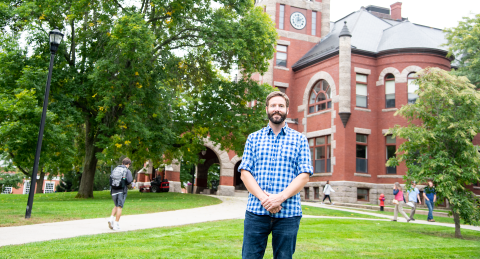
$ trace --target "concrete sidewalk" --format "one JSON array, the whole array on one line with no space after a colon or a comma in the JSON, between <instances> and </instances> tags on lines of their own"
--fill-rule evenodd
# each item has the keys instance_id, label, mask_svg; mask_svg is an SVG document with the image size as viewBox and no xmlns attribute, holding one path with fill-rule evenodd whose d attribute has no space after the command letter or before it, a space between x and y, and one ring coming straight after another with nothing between
<instances>
[{"instance_id":1,"label":"concrete sidewalk","mask_svg":"<svg viewBox=\"0 0 480 259\"><path fill-rule=\"evenodd\" d=\"M223 201L221 204L197 208L155 213L134 215L126 215L121 217L120 223L121 231L128 231L153 228L184 225L204 222L231 219L239 219L244 218L246 208L247 198L243 197L229 197L213 196ZM102 218L79 220L60 222L0 228L0 246L13 245L58 239L70 238L79 236L118 232L108 229L108 217ZM106 208L106 214L110 213Z\"/></svg>"},{"instance_id":2,"label":"concrete sidewalk","mask_svg":"<svg viewBox=\"0 0 480 259\"><path fill-rule=\"evenodd\" d=\"M120 223L121 231L128 231L164 227L177 226L212 221L232 219L243 219L245 214L247 199L246 197L235 197L213 196L222 200L221 204L197 208L147 214L131 215L122 216ZM108 217L92 219L59 222L0 228L0 246L13 245L67 238L89 235L118 232L108 229ZM302 205L324 208L374 216L384 219L374 219L339 217L311 216L304 215L304 218L324 218L362 220L386 221L393 218L390 216L329 205L323 205L316 203L302 202ZM454 224L438 223L433 223L425 221L417 220L410 223L454 227ZM462 229L468 229L480 231L480 227L475 227L467 225L462 225ZM405 219L399 217L397 220L405 222Z\"/></svg>"}]
</instances>

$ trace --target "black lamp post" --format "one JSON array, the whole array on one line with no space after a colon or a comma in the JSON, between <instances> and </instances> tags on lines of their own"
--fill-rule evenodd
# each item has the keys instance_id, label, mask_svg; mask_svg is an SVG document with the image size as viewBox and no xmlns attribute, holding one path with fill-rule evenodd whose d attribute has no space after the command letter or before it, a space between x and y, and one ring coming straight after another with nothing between
<instances>
[{"instance_id":1,"label":"black lamp post","mask_svg":"<svg viewBox=\"0 0 480 259\"><path fill-rule=\"evenodd\" d=\"M43 109L40 126L37 144L32 176L31 181L29 195L26 210L25 218L27 219L31 217L31 213L33 204L33 200L35 192L35 188L37 175L40 156L44 129L46 117L46 113L47 109L51 78L54 60L54 57L62 40L64 35L57 29L55 29L49 33L50 43L50 48L51 54L50 61L49 70L44 98Z\"/></svg>"}]
</instances>

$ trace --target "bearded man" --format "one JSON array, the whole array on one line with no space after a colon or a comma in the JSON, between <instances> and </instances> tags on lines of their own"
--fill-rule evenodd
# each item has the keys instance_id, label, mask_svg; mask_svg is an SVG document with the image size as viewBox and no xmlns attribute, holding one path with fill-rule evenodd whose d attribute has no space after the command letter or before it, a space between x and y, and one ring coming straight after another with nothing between
<instances>
[{"instance_id":1,"label":"bearded man","mask_svg":"<svg viewBox=\"0 0 480 259\"><path fill-rule=\"evenodd\" d=\"M289 110L289 99L287 95L281 92L276 91L269 94L266 99L266 110L269 120L267 127L250 134L246 142L241 164L238 169L241 173L241 178L250 194L248 200L244 224L244 234L242 252L242 258L263 258L267 244L268 236L272 233L273 258L292 258L295 250L297 235L302 214L300 199L300 192L313 174L313 170L308 142L305 136L298 132L289 128L285 120Z\"/></svg>"}]
</instances>

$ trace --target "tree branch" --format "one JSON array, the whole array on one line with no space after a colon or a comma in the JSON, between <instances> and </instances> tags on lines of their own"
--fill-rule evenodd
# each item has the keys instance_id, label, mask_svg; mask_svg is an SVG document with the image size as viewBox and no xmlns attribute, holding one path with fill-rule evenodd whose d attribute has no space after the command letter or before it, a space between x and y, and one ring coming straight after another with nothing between
<instances>
[{"instance_id":1,"label":"tree branch","mask_svg":"<svg viewBox=\"0 0 480 259\"><path fill-rule=\"evenodd\" d=\"M17 166L20 170L20 172L21 170L23 174L24 173L25 175L30 177L31 176L26 170L21 167L22 166L17 165ZM15 158L14 154L11 152L9 152L9 155L13 158Z\"/></svg>"}]
</instances>

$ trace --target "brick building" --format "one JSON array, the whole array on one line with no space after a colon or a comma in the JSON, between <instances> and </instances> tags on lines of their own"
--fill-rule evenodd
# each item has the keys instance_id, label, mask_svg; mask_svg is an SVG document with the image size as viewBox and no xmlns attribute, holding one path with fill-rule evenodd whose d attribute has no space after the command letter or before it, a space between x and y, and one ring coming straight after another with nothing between
<instances>
[{"instance_id":1,"label":"brick building","mask_svg":"<svg viewBox=\"0 0 480 259\"><path fill-rule=\"evenodd\" d=\"M13 188L8 186L4 186L1 191L2 194L28 194L30 190L30 184L31 180L29 179L24 178L22 183L20 184L18 189ZM44 178L43 182L42 191L44 193L53 193L56 191L56 187L60 184L60 177L56 176L55 177L51 177L51 179L48 179L48 175L47 174ZM38 186L40 177L41 176L37 175L37 183L36 181L37 186L36 187ZM15 174L15 172L5 172L8 173Z\"/></svg>"},{"instance_id":2,"label":"brick building","mask_svg":"<svg viewBox=\"0 0 480 259\"><path fill-rule=\"evenodd\" d=\"M415 72L427 67L438 67L445 70L451 70L451 60L446 58L447 50L442 44L446 42L442 30L413 23L401 16L401 3L395 3L388 8L373 6L363 7L334 22L330 21L330 0L256 0L256 6L262 6L275 23L279 38L274 59L270 61L269 71L262 75L254 75L255 80L273 85L288 95L290 99L290 112L287 122L290 127L306 135L311 147L314 175L301 193L305 200L320 199L324 184L329 179L336 192L331 195L336 202L362 202L377 203L379 194L384 193L388 201L393 200L392 187L394 182L402 182L407 169L403 163L396 168L386 168L386 159L394 154L401 141L385 135L386 130L396 125L406 125L406 120L393 115L402 106L415 102L417 97L413 92L418 88L413 83ZM217 195L233 195L244 188L237 169L242 159L234 153L223 151L206 139L207 152L198 155L207 160L204 165L198 165L195 187L196 193L210 193L206 188L208 167L215 162L221 166L220 184ZM167 170L168 180L174 180L170 191L179 191L179 167L175 165Z\"/></svg>"}]
</instances>

